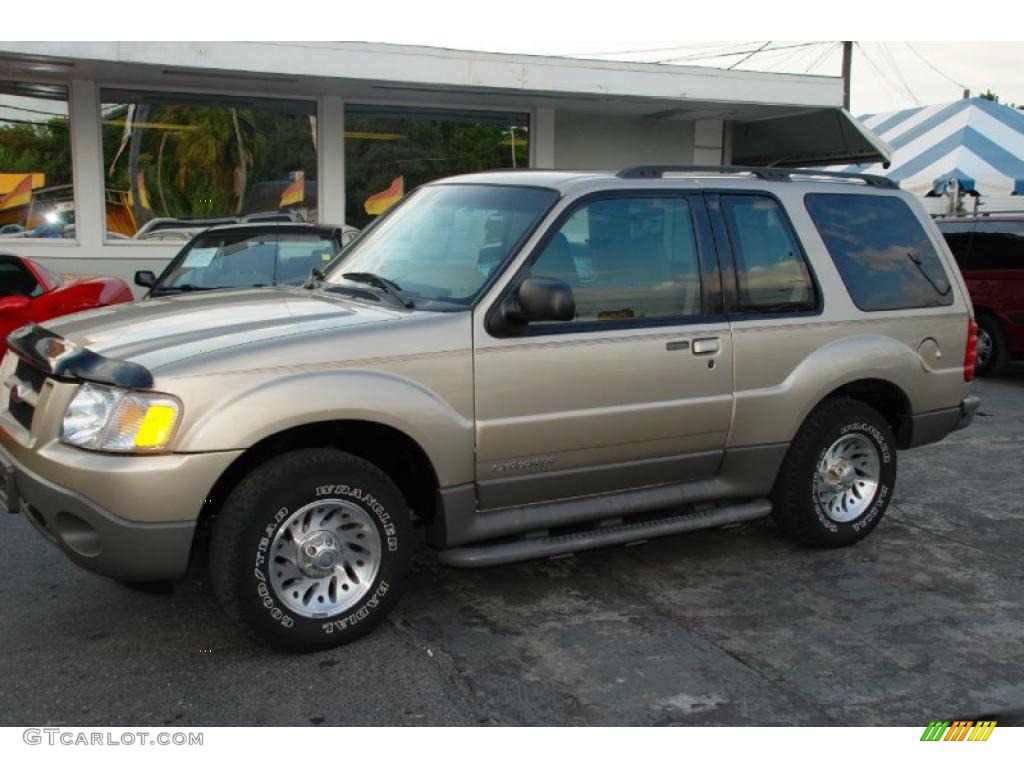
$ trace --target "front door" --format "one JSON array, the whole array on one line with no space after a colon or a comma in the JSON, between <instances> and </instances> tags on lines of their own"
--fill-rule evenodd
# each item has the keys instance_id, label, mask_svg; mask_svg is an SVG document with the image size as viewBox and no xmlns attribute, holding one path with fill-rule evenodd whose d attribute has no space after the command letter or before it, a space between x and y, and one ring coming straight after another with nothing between
<instances>
[{"instance_id":1,"label":"front door","mask_svg":"<svg viewBox=\"0 0 1024 768\"><path fill-rule=\"evenodd\" d=\"M717 471L731 424L733 362L731 328L721 312L720 284L703 202L697 195L636 192L588 197L568 209L534 251L518 277L558 277L573 287L577 316L570 322L532 323L526 333L503 338L489 332L477 333L475 344L478 504L484 510L713 477Z\"/></svg>"}]
</instances>

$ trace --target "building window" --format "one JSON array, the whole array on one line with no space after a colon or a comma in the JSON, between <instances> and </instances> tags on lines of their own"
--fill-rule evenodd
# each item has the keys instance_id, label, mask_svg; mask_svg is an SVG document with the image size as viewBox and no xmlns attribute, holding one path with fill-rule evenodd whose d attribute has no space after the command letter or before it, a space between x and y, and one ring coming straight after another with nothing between
<instances>
[{"instance_id":1,"label":"building window","mask_svg":"<svg viewBox=\"0 0 1024 768\"><path fill-rule=\"evenodd\" d=\"M361 228L415 187L438 178L499 168L529 167L529 114L391 106L345 105L345 163L346 223Z\"/></svg>"},{"instance_id":2,"label":"building window","mask_svg":"<svg viewBox=\"0 0 1024 768\"><path fill-rule=\"evenodd\" d=\"M65 86L16 82L0 82L0 243L12 238L33 237L74 237L74 207L67 90Z\"/></svg>"},{"instance_id":3,"label":"building window","mask_svg":"<svg viewBox=\"0 0 1024 768\"><path fill-rule=\"evenodd\" d=\"M107 236L147 238L149 232L194 228L198 224L240 221L248 218L317 221L316 102L308 101L113 90L103 89L101 104Z\"/></svg>"}]
</instances>

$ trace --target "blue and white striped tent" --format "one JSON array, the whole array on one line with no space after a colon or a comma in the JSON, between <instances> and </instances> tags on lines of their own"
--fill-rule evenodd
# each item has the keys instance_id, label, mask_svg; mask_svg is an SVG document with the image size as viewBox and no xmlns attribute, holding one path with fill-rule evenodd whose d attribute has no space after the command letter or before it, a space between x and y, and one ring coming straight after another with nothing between
<instances>
[{"instance_id":1,"label":"blue and white striped tent","mask_svg":"<svg viewBox=\"0 0 1024 768\"><path fill-rule=\"evenodd\" d=\"M980 98L970 98L951 103L910 109L890 113L862 116L858 118L863 125L893 148L892 163L887 170L881 164L842 166L833 169L884 175L898 182L901 187L917 195L941 194L952 177L958 179L962 192L973 192L985 197L1024 195L1024 112Z\"/></svg>"}]
</instances>

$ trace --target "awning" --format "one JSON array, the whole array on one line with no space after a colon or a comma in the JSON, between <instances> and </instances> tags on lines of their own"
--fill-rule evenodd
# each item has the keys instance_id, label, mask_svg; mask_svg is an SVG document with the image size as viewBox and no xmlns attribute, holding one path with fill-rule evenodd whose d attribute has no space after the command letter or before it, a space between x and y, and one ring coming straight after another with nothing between
<instances>
[{"instance_id":1,"label":"awning","mask_svg":"<svg viewBox=\"0 0 1024 768\"><path fill-rule=\"evenodd\" d=\"M798 167L827 165L841 163L880 163L887 166L892 156L892 149L843 109L834 108L808 111L783 117L747 122L735 122L733 129L732 162L739 165L779 166Z\"/></svg>"}]
</instances>

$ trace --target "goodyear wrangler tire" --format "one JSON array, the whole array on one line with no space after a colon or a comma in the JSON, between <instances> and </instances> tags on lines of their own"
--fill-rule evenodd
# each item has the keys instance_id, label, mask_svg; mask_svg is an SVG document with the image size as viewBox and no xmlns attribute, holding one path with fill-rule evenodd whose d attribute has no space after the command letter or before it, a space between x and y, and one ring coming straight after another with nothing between
<instances>
[{"instance_id":1,"label":"goodyear wrangler tire","mask_svg":"<svg viewBox=\"0 0 1024 768\"><path fill-rule=\"evenodd\" d=\"M829 548L851 545L867 536L881 520L891 500L895 486L897 459L891 428L881 414L861 402L843 398L833 398L822 403L808 416L788 450L773 490L773 515L780 528L789 536L809 546Z\"/></svg>"},{"instance_id":2,"label":"goodyear wrangler tire","mask_svg":"<svg viewBox=\"0 0 1024 768\"><path fill-rule=\"evenodd\" d=\"M314 651L348 643L369 633L393 609L406 585L412 561L413 535L410 513L400 491L380 469L356 456L332 449L308 449L291 452L272 459L252 471L230 495L214 527L210 551L211 583L224 609L264 643L280 649L299 652Z\"/></svg>"}]
</instances>

